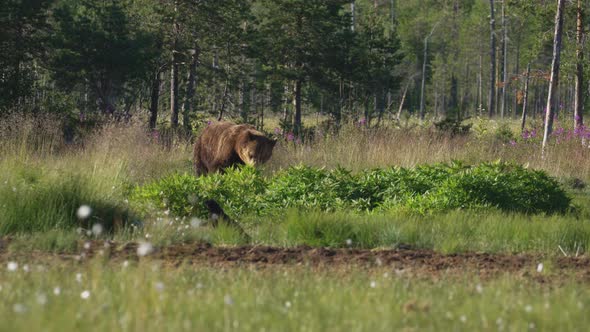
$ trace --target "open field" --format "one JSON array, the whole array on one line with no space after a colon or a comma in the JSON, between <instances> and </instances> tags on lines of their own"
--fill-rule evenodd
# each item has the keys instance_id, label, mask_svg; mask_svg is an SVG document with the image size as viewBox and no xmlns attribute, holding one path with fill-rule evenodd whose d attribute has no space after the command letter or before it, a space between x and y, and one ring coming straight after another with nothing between
<instances>
[{"instance_id":1,"label":"open field","mask_svg":"<svg viewBox=\"0 0 590 332\"><path fill-rule=\"evenodd\" d=\"M434 277L397 269L390 266L372 267L357 265L318 266L314 265L251 265L221 266L184 263L174 267L154 259L104 261L99 258L83 264L44 259L21 261L15 271L3 267L0 273L2 330L10 331L29 330L59 331L70 330L111 330L132 331L183 330L257 331L264 330L309 331L339 331L343 329L381 331L395 329L440 331L445 330L555 330L584 331L589 322L587 313L590 297L586 284L561 271L558 279L534 279L512 271L499 273L493 278L481 278L464 270L462 274L441 272ZM550 272L538 272L527 267L527 273L543 275Z\"/></svg>"},{"instance_id":2,"label":"open field","mask_svg":"<svg viewBox=\"0 0 590 332\"><path fill-rule=\"evenodd\" d=\"M137 126L109 125L71 146L63 143L58 130L33 120L19 121L17 130L2 131L0 170L0 282L2 330L231 330L389 330L399 328L410 330L583 330L587 324L590 237L589 207L587 148L574 139L556 144L544 160L539 156L536 142L505 143L492 133L452 138L422 129L363 130L352 126L336 137L328 136L303 144L283 141L270 163L259 172L240 170L202 180L191 178L191 143L181 139L154 139ZM248 237L230 227L209 228L197 208L192 214L191 198L208 195L219 199L227 213L241 224ZM458 187L473 190L492 183L497 196L471 201L473 194L454 196ZM398 192L377 191L378 183L404 178L390 187L407 188ZM88 218L76 216L83 204L91 208ZM567 197L555 210L547 210L555 201L552 197ZM370 200L358 200L353 188L364 188L359 195ZM481 163L501 159L512 164ZM482 122L480 126L496 127L494 122ZM549 186L540 192L533 184ZM537 211L528 208L545 201ZM386 171L392 165L408 167ZM452 166L431 166L439 161ZM545 173L533 173L530 169L542 169ZM514 166L529 163L527 169ZM395 192L396 200L386 200ZM454 159L465 164L451 164ZM291 167L302 164L310 168Z\"/></svg>"},{"instance_id":3,"label":"open field","mask_svg":"<svg viewBox=\"0 0 590 332\"><path fill-rule=\"evenodd\" d=\"M590 316L590 151L588 50L585 46L590 13L588 1L298 0L124 0L8 0L0 8L0 314L0 331L525 331L588 331Z\"/></svg>"}]
</instances>

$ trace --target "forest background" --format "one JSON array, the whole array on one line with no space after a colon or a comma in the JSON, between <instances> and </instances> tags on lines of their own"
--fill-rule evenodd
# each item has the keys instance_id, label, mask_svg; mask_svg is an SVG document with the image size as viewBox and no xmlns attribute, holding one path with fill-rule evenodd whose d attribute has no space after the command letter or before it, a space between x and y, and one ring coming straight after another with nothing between
<instances>
[{"instance_id":1,"label":"forest background","mask_svg":"<svg viewBox=\"0 0 590 332\"><path fill-rule=\"evenodd\" d=\"M280 133L291 137L305 134L302 117L312 114L322 118L326 127L337 128L343 121L371 127L412 116L435 121L446 119L459 122L470 117L521 117L524 100L528 101L528 112L534 118L545 113L550 77L556 9L556 1L410 0L305 1L301 0L81 0L3 0L0 18L0 115L13 112L54 113L67 119L64 130L68 139L73 139L81 128L88 128L108 118L124 120L136 117L155 130L172 128L187 133L197 129L209 119L231 119L264 128L265 118L280 118ZM557 115L562 114L579 128L583 123L582 116L588 90L588 57L584 57L585 31L588 23L585 1L565 1L560 84L553 103Z\"/></svg>"}]
</instances>

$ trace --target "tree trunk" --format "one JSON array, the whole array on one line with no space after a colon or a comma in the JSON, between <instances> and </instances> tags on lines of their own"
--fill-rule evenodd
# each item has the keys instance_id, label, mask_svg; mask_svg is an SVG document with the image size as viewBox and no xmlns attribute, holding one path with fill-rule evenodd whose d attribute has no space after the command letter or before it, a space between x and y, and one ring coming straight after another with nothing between
<instances>
[{"instance_id":1,"label":"tree trunk","mask_svg":"<svg viewBox=\"0 0 590 332\"><path fill-rule=\"evenodd\" d=\"M178 126L179 107L178 102L178 41L178 32L179 28L178 24L175 19L173 23L173 34L172 61L171 66L170 89L170 99L171 121L171 128L177 128ZM175 13L177 10L177 5L175 0Z\"/></svg>"},{"instance_id":2,"label":"tree trunk","mask_svg":"<svg viewBox=\"0 0 590 332\"><path fill-rule=\"evenodd\" d=\"M158 108L160 92L161 78L161 74L159 68L155 74L153 78L151 89L150 112L149 126L150 130L154 130L156 128L158 113Z\"/></svg>"},{"instance_id":3,"label":"tree trunk","mask_svg":"<svg viewBox=\"0 0 590 332\"><path fill-rule=\"evenodd\" d=\"M519 65L520 57L520 38L518 38L516 49L515 71L516 78L520 76L520 69ZM515 85L514 94L513 115L515 119L518 115L517 113L518 105L518 94L517 96L518 85Z\"/></svg>"},{"instance_id":4,"label":"tree trunk","mask_svg":"<svg viewBox=\"0 0 590 332\"><path fill-rule=\"evenodd\" d=\"M238 112L241 118L242 118L242 122L246 123L247 121L247 114L245 111L245 91L246 89L244 79L242 79L239 84L238 91Z\"/></svg>"},{"instance_id":5,"label":"tree trunk","mask_svg":"<svg viewBox=\"0 0 590 332\"><path fill-rule=\"evenodd\" d=\"M502 28L503 32L502 49L502 88L501 99L502 97L501 104L501 118L503 119L505 115L506 109L506 92L508 83L507 72L507 64L508 66L507 59L507 31L505 9L505 5L506 1L502 1Z\"/></svg>"},{"instance_id":6,"label":"tree trunk","mask_svg":"<svg viewBox=\"0 0 590 332\"><path fill-rule=\"evenodd\" d=\"M481 51L480 50L479 59L479 70L478 77L477 98L477 112L480 116L482 115L483 105L483 55ZM482 50L483 52L483 48L479 48Z\"/></svg>"},{"instance_id":7,"label":"tree trunk","mask_svg":"<svg viewBox=\"0 0 590 332\"><path fill-rule=\"evenodd\" d=\"M577 28L576 41L577 45L576 52L576 72L575 81L574 104L574 128L577 128L583 125L583 107L584 103L583 96L584 87L583 72L583 44L584 34L582 1L578 0L577 5Z\"/></svg>"},{"instance_id":8,"label":"tree trunk","mask_svg":"<svg viewBox=\"0 0 590 332\"><path fill-rule=\"evenodd\" d=\"M402 96L396 118L398 122L400 120L402 111L403 109L403 105L404 105L407 93L410 83L411 82L408 82L405 87Z\"/></svg>"},{"instance_id":9,"label":"tree trunk","mask_svg":"<svg viewBox=\"0 0 590 332\"><path fill-rule=\"evenodd\" d=\"M386 110L386 105L387 101L386 99L387 95L384 88L382 88L381 91L380 100L379 98L380 103L378 116L377 125L379 127L383 118L384 114Z\"/></svg>"},{"instance_id":10,"label":"tree trunk","mask_svg":"<svg viewBox=\"0 0 590 332\"><path fill-rule=\"evenodd\" d=\"M545 127L543 139L542 150L544 153L549 137L552 132L553 123L555 111L554 102L557 93L557 89L559 82L559 74L560 58L563 24L563 15L565 0L558 0L558 6L555 19L555 29L553 47L553 52L550 82L546 107L547 109L545 121Z\"/></svg>"},{"instance_id":11,"label":"tree trunk","mask_svg":"<svg viewBox=\"0 0 590 332\"><path fill-rule=\"evenodd\" d=\"M521 132L524 132L525 127L526 123L527 112L528 100L529 85L530 75L530 62L527 66L527 70L526 74L524 91L523 102L522 116L521 123Z\"/></svg>"},{"instance_id":12,"label":"tree trunk","mask_svg":"<svg viewBox=\"0 0 590 332\"><path fill-rule=\"evenodd\" d=\"M453 113L455 113L456 118L459 122L461 119L461 115L459 99L458 92L458 81L454 73L451 76L451 82L449 104L449 110Z\"/></svg>"},{"instance_id":13,"label":"tree trunk","mask_svg":"<svg viewBox=\"0 0 590 332\"><path fill-rule=\"evenodd\" d=\"M493 115L496 103L495 102L495 95L496 83L495 79L496 71L496 48L495 29L494 6L494 0L490 0L490 87L488 103L488 112L490 119Z\"/></svg>"},{"instance_id":14,"label":"tree trunk","mask_svg":"<svg viewBox=\"0 0 590 332\"><path fill-rule=\"evenodd\" d=\"M185 101L183 105L182 111L183 115L183 128L188 132L192 130L190 122L190 115L193 111L194 100L196 80L197 80L196 76L199 56L199 50L197 45L195 45L193 50L191 50L191 60L187 80L187 84L185 96Z\"/></svg>"},{"instance_id":15,"label":"tree trunk","mask_svg":"<svg viewBox=\"0 0 590 332\"><path fill-rule=\"evenodd\" d=\"M421 86L420 107L420 120L423 121L425 116L425 84L426 74L427 56L428 42L428 35L424 40L424 49L423 58L422 75Z\"/></svg>"},{"instance_id":16,"label":"tree trunk","mask_svg":"<svg viewBox=\"0 0 590 332\"><path fill-rule=\"evenodd\" d=\"M288 124L289 118L289 88L288 84L285 84L284 86L283 93L284 97L283 108L283 122L286 126Z\"/></svg>"},{"instance_id":17,"label":"tree trunk","mask_svg":"<svg viewBox=\"0 0 590 332\"><path fill-rule=\"evenodd\" d=\"M390 0L390 18L392 26L392 27L395 26L395 0Z\"/></svg>"},{"instance_id":18,"label":"tree trunk","mask_svg":"<svg viewBox=\"0 0 590 332\"><path fill-rule=\"evenodd\" d=\"M356 9L355 0L351 0L350 2L351 18L351 31L355 32L356 16Z\"/></svg>"},{"instance_id":19,"label":"tree trunk","mask_svg":"<svg viewBox=\"0 0 590 332\"><path fill-rule=\"evenodd\" d=\"M219 111L217 120L220 121L222 121L224 114L226 106L227 97L229 89L229 81L227 78L224 86L224 90L221 99L221 106Z\"/></svg>"},{"instance_id":20,"label":"tree trunk","mask_svg":"<svg viewBox=\"0 0 590 332\"><path fill-rule=\"evenodd\" d=\"M301 103L302 99L302 80L296 80L294 87L294 106L295 110L294 127L293 127L295 136L299 136L301 134L302 124L302 107Z\"/></svg>"}]
</instances>

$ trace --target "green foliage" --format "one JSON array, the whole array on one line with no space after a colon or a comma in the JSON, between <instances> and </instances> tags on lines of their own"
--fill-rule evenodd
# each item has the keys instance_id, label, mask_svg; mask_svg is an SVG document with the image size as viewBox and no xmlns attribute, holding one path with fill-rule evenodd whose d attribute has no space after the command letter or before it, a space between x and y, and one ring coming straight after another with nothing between
<instances>
[{"instance_id":1,"label":"green foliage","mask_svg":"<svg viewBox=\"0 0 590 332\"><path fill-rule=\"evenodd\" d=\"M52 50L46 60L54 75L54 78L58 85L66 90L70 90L76 87L84 86L99 103L100 109L106 113L113 113L116 107L115 102L118 96L122 95L127 84L137 79L144 78L146 69L158 52L155 46L154 36L140 29L130 12L130 3L126 1L115 1L107 2L92 0L77 1L61 0L54 10L52 16L52 32L48 38L48 43Z\"/></svg>"},{"instance_id":2,"label":"green foliage","mask_svg":"<svg viewBox=\"0 0 590 332\"><path fill-rule=\"evenodd\" d=\"M349 171L340 168L330 171L303 166L297 166L286 170L275 175L269 182L265 196L265 200L271 207L275 208L281 206L285 208L295 207L300 208L314 208L327 211L344 207L350 202L351 192L354 188L355 183L354 178Z\"/></svg>"},{"instance_id":3,"label":"green foliage","mask_svg":"<svg viewBox=\"0 0 590 332\"><path fill-rule=\"evenodd\" d=\"M571 200L555 180L549 177L543 171L530 170L518 165L499 163L488 163L473 167L465 168L459 172L449 174L448 178L438 187L427 195L423 195L412 201L411 206L420 211L426 212L432 210L445 210L461 208L472 208L484 206L492 206L507 211L531 213L540 213L565 212L569 207Z\"/></svg>"},{"instance_id":4,"label":"green foliage","mask_svg":"<svg viewBox=\"0 0 590 332\"><path fill-rule=\"evenodd\" d=\"M516 140L516 138L513 132L507 123L502 123L496 130L494 135L496 139L504 143L509 143Z\"/></svg>"},{"instance_id":5,"label":"green foliage","mask_svg":"<svg viewBox=\"0 0 590 332\"><path fill-rule=\"evenodd\" d=\"M204 177L197 177L187 174L174 174L149 184L135 188L131 195L131 202L137 204L136 208L145 212L153 208L164 209L177 216L194 216L205 217L209 215L202 202L208 199L216 200L235 215L240 215L246 212L253 212L252 207L260 205L259 201L265 187L265 181L256 169L249 167L227 169L225 174L214 174Z\"/></svg>"},{"instance_id":6,"label":"green foliage","mask_svg":"<svg viewBox=\"0 0 590 332\"><path fill-rule=\"evenodd\" d=\"M41 34L45 30L48 11L54 1L50 0L9 0L1 2L0 9L0 47L0 114L15 104L22 104L23 99L34 95L36 82L40 79L38 66L33 63L33 59L44 56L41 47L39 47Z\"/></svg>"},{"instance_id":7,"label":"green foliage","mask_svg":"<svg viewBox=\"0 0 590 332\"><path fill-rule=\"evenodd\" d=\"M463 124L463 120L459 120L455 118L447 118L438 122L434 123L435 128L442 133L448 134L452 136L469 134L470 130L471 130L472 124Z\"/></svg>"},{"instance_id":8,"label":"green foliage","mask_svg":"<svg viewBox=\"0 0 590 332\"><path fill-rule=\"evenodd\" d=\"M208 199L217 199L231 216L276 214L288 208L324 211L346 210L359 212L368 211L405 210L421 214L467 208L493 207L506 211L530 213L564 213L570 206L570 199L557 181L541 171L530 170L518 165L503 163L486 163L474 166L466 166L456 162L448 165L438 164L408 169L397 167L369 170L356 174L341 168L330 170L301 166L293 167L280 172L269 178L264 178L253 168L231 169L225 175L217 174L198 178L184 174L176 174L137 188L133 191L132 200L139 206L169 209L172 214L180 216L207 216L202 202Z\"/></svg>"}]
</instances>

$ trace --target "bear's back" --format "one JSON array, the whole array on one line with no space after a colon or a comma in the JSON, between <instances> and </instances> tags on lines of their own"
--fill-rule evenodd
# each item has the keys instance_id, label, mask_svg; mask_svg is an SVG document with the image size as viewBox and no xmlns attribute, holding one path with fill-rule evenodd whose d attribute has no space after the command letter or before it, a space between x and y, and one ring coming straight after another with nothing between
<instances>
[{"instance_id":1,"label":"bear's back","mask_svg":"<svg viewBox=\"0 0 590 332\"><path fill-rule=\"evenodd\" d=\"M194 152L194 157L195 167L197 174L204 174L216 171L232 165L242 162L235 150L236 143L239 137L246 132L254 132L258 133L253 126L246 124L242 124L238 125L230 122L217 122L209 125L204 129L195 145Z\"/></svg>"}]
</instances>

